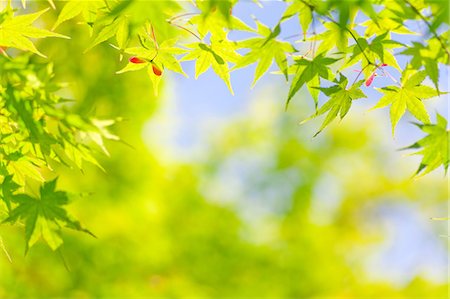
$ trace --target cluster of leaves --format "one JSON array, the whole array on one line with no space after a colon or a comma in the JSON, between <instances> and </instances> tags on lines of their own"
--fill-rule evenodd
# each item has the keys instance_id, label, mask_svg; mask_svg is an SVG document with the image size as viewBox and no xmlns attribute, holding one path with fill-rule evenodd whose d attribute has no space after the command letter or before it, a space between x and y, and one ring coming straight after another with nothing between
<instances>
[{"instance_id":1,"label":"cluster of leaves","mask_svg":"<svg viewBox=\"0 0 450 299\"><path fill-rule=\"evenodd\" d=\"M69 202L67 192L55 191L56 179L48 180L57 175L56 170L59 164L64 167L83 169L85 162L90 162L101 168L95 157L95 152L101 151L108 154L104 144L104 139L118 140L119 138L108 131L108 127L114 124L115 120L100 120L69 112L73 101L59 96L58 92L66 85L55 81L52 62L39 63L32 54L21 54L12 58L6 55L0 57L0 178L1 182L0 199L0 209L6 216L3 222L24 222L26 237L26 251L42 236L52 249L56 249L62 242L59 234L61 226L87 232L79 223L71 218L63 208ZM50 36L61 37L61 35L30 26L42 12L14 17L10 8L3 15L2 31L0 37L0 43L8 47L13 47L42 55L26 37L45 37ZM31 195L35 186L40 186L40 196L35 198Z\"/></svg>"},{"instance_id":2,"label":"cluster of leaves","mask_svg":"<svg viewBox=\"0 0 450 299\"><path fill-rule=\"evenodd\" d=\"M440 116L438 124L432 125L423 100L443 94L439 89L439 69L450 63L448 17L448 5L426 0L385 1L381 0L338 1L298 0L289 1L285 12L273 29L255 20L256 29L232 15L236 0L195 1L193 6L183 6L174 1L129 1L107 0L85 1L72 0L65 2L48 3L60 11L51 31L35 27L32 23L46 11L15 16L10 4L0 15L0 50L7 57L7 49L14 48L43 56L29 38L66 37L53 31L62 28L65 22L76 19L88 28L91 39L87 52L105 41L118 50L119 60L127 55L128 62L118 73L146 69L157 93L159 82L168 70L185 75L181 62L195 60L195 78L211 68L225 83L233 94L230 75L233 70L256 64L253 85L274 65L290 84L285 107L305 85L315 103L315 112L308 120L326 114L319 133L338 116L342 119L348 114L354 100L367 97L363 90L370 88L376 76L384 76L393 81L392 85L376 88L382 95L374 108L389 106L393 134L400 119L407 111L420 122L419 126L430 135L413 145L424 157L418 171L426 173L442 165L447 170L449 162L448 147L448 133ZM30 63L29 56L20 55L11 59L2 58L1 105L1 168L4 181L12 180L23 189L27 178L44 181L42 169L52 170L51 161L81 168L83 160L98 164L92 154L91 144L96 144L104 151L103 139L119 139L105 129L114 121L99 121L68 113L65 101L54 94L58 87L52 80L52 63L44 65ZM284 23L293 18L298 18L301 31L298 41L288 42L280 37ZM8 210L8 221L37 216L13 216L12 211L30 211L28 208L15 209L10 205L23 206L22 199L9 200L2 196ZM411 45L395 40L393 34L422 35L423 42L414 41ZM233 41L229 35L236 30L252 37ZM401 54L411 61L402 69L397 60ZM414 31L406 22L423 25L423 32ZM30 245L36 235L27 232L27 240ZM422 83L428 76L434 88ZM59 223L57 218L49 216L48 221ZM366 20L358 25L355 20L359 17ZM33 230L43 228L34 221ZM351 71L357 65L361 70L356 73ZM55 249L59 242L50 242ZM401 73L401 78L396 78L396 72ZM68 219L65 224L74 227ZM44 185L41 190L51 190ZM62 200L51 203L66 203ZM19 192L15 189L6 192Z\"/></svg>"},{"instance_id":3,"label":"cluster of leaves","mask_svg":"<svg viewBox=\"0 0 450 299\"><path fill-rule=\"evenodd\" d=\"M359 1L352 3L337 1L296 0L288 3L286 11L273 29L255 20L256 30L232 15L232 9L236 1L217 1L195 2L194 11L173 16L169 15L179 7L169 2L170 9L152 8L160 12L160 17L135 18L142 8L138 1L90 1L80 6L77 1L69 1L62 10L54 27L82 13L85 22L91 27L92 41L87 50L104 41L115 39L113 46L120 51L120 58L125 54L131 55L128 64L116 73L146 69L157 93L158 84L166 69L185 75L180 62L195 60L195 78L211 68L225 82L232 94L230 71L256 63L253 85L269 70L274 62L287 81L291 81L285 107L305 84L315 102L316 112L310 119L329 111L318 133L326 127L338 114L343 118L350 109L353 100L364 97L363 88L369 88L376 76L387 76L395 84L376 89L383 94L375 108L391 105L390 113L393 135L399 119L407 112L424 124L430 124L430 119L423 100L443 94L438 88L439 65L447 65L450 60L448 44L448 6L430 1ZM295 48L293 43L282 40L280 35L283 22L298 16L303 46L310 46L306 54ZM423 34L423 43L415 41L409 46L392 38L392 33L414 35ZM241 31L256 36L243 40L229 40L229 33L234 31ZM343 74L358 64L361 68L350 85ZM426 32L416 32L404 24L407 20L426 25ZM397 61L398 55L412 56L410 63L402 69ZM319 99L321 92L329 99L319 108ZM365 21L360 24L354 22L359 13L365 15ZM434 89L421 83L427 77L434 83ZM389 71L397 71L402 73L401 79L396 79ZM335 87L322 88L328 82L338 83ZM426 11L432 11L430 16L423 16ZM170 26L180 30L174 31L166 26ZM141 22L131 23L136 18ZM160 22L163 15L165 22ZM441 163L445 168L448 163Z\"/></svg>"}]
</instances>

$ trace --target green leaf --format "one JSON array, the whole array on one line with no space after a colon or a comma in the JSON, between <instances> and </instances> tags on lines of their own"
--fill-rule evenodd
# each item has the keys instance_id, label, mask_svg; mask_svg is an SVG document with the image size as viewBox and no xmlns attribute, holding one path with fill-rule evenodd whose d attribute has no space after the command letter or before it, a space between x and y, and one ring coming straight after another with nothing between
<instances>
[{"instance_id":1,"label":"green leaf","mask_svg":"<svg viewBox=\"0 0 450 299\"><path fill-rule=\"evenodd\" d=\"M6 176L5 176L2 183L1 182L2 199L5 203L7 207L8 211L11 211L11 202L13 197L13 193L20 187L18 184L13 181L13 177L12 175L8 175Z\"/></svg>"},{"instance_id":2,"label":"green leaf","mask_svg":"<svg viewBox=\"0 0 450 299\"><path fill-rule=\"evenodd\" d=\"M188 22L197 26L197 29L201 37L204 38L209 32L215 38L220 38L218 39L226 38L227 33L231 30L236 30L252 32L254 31L253 29L236 17L230 14L230 10L225 13L219 10L210 11L212 10L208 10L201 14L194 16ZM220 1L220 3L225 3L228 1ZM204 1L205 4L211 1ZM199 3L204 3L202 2L196 2Z\"/></svg>"},{"instance_id":3,"label":"green leaf","mask_svg":"<svg viewBox=\"0 0 450 299\"><path fill-rule=\"evenodd\" d=\"M95 0L85 1L73 0L67 2L63 8L58 16L57 20L52 29L55 29L64 22L74 18L81 14L85 17L85 18L93 13L96 14L98 9L104 6L104 2ZM87 23L90 20L86 20Z\"/></svg>"},{"instance_id":4,"label":"green leaf","mask_svg":"<svg viewBox=\"0 0 450 299\"><path fill-rule=\"evenodd\" d=\"M322 25L327 29L325 31L310 38L310 40L316 41L321 41L321 42L317 50L318 55L322 53L324 54L326 53L335 47L342 53L346 53L348 49L347 50L348 44L348 39L347 34L345 29L339 25L331 22L327 22ZM354 32L355 36L358 33Z\"/></svg>"},{"instance_id":5,"label":"green leaf","mask_svg":"<svg viewBox=\"0 0 450 299\"><path fill-rule=\"evenodd\" d=\"M439 93L439 87L438 83L439 79L439 69L437 61L433 59L429 58L424 58L424 62L425 70L427 74L432 81L438 93Z\"/></svg>"},{"instance_id":6,"label":"green leaf","mask_svg":"<svg viewBox=\"0 0 450 299\"><path fill-rule=\"evenodd\" d=\"M62 226L87 233L95 237L90 231L82 227L80 223L69 216L63 207L69 203L69 200L66 192L55 190L57 179L45 183L40 189L40 195L38 199L25 194L18 194L13 196L12 200L17 206L9 213L9 217L2 222L14 223L22 219L25 223L25 227L26 245L25 252L42 237L54 251L63 243L60 234L60 229Z\"/></svg>"},{"instance_id":7,"label":"green leaf","mask_svg":"<svg viewBox=\"0 0 450 299\"><path fill-rule=\"evenodd\" d=\"M102 28L95 37L94 39L84 52L86 53L88 51L99 44L113 37L118 35L118 33L122 34L123 20L126 17L122 17L116 19L111 23L107 25L102 27Z\"/></svg>"},{"instance_id":8,"label":"green leaf","mask_svg":"<svg viewBox=\"0 0 450 299\"><path fill-rule=\"evenodd\" d=\"M204 43L195 43L188 46L192 50L180 60L185 61L196 60L195 69L195 78L197 79L201 74L205 72L211 67L214 71L226 84L231 93L234 94L231 84L230 77L229 72L230 74L228 63L224 60L216 49L220 48L220 43L216 44L208 45Z\"/></svg>"},{"instance_id":9,"label":"green leaf","mask_svg":"<svg viewBox=\"0 0 450 299\"><path fill-rule=\"evenodd\" d=\"M443 56L440 52L440 44L433 44L432 49L430 46L431 40L426 46L418 42L413 42L412 45L403 50L400 54L405 55L412 56L410 63L413 68L419 70L423 65L427 74L432 81L439 94L439 88L438 84L439 78L439 68L438 64L440 59L439 58Z\"/></svg>"},{"instance_id":10,"label":"green leaf","mask_svg":"<svg viewBox=\"0 0 450 299\"><path fill-rule=\"evenodd\" d=\"M296 51L294 47L289 43L280 41L276 39L280 32L280 25L278 24L273 31L268 27L258 22L258 33L263 37L253 38L239 42L240 47L250 49L250 51L239 60L237 62L233 69L237 69L258 62L256 69L252 86L254 86L264 73L266 73L272 64L274 59L279 69L285 76L286 80L288 80L288 69L286 53L292 53Z\"/></svg>"},{"instance_id":11,"label":"green leaf","mask_svg":"<svg viewBox=\"0 0 450 299\"><path fill-rule=\"evenodd\" d=\"M288 97L286 103L286 108L293 97L300 89L303 85L309 83L309 82L320 83L320 78L331 80L333 76L330 70L327 66L332 64L337 61L337 59L325 57L323 53L311 60L304 58L297 60L295 64L296 64L297 68L289 90ZM317 107L317 98L313 93L313 98ZM319 87L318 83L315 87ZM308 87L314 87L313 85Z\"/></svg>"},{"instance_id":12,"label":"green leaf","mask_svg":"<svg viewBox=\"0 0 450 299\"><path fill-rule=\"evenodd\" d=\"M390 33L416 35L417 33L412 31L408 29L408 27L403 25L404 19L398 15L404 11L404 6L402 6L400 2L393 1L377 14L377 19L369 19L359 25L367 27L365 31L365 36L369 37L373 35L380 35L388 32L390 37Z\"/></svg>"},{"instance_id":13,"label":"green leaf","mask_svg":"<svg viewBox=\"0 0 450 299\"><path fill-rule=\"evenodd\" d=\"M392 134L394 135L396 125L400 119L407 110L417 119L425 123L429 123L429 116L424 104L423 104L422 100L438 96L438 92L431 87L420 85L426 76L426 71L418 71L409 76L404 75L401 81L403 86L392 86L376 89L384 94L377 104L372 109L380 108L391 105L390 114L392 129Z\"/></svg>"},{"instance_id":14,"label":"green leaf","mask_svg":"<svg viewBox=\"0 0 450 299\"><path fill-rule=\"evenodd\" d=\"M35 13L8 17L0 25L0 44L3 47L10 47L19 49L25 51L30 51L45 58L45 55L38 51L34 44L28 38L41 38L52 37L69 38L69 37L53 32L35 27L31 25L34 22L44 13L49 9L46 9Z\"/></svg>"},{"instance_id":15,"label":"green leaf","mask_svg":"<svg viewBox=\"0 0 450 299\"><path fill-rule=\"evenodd\" d=\"M447 129L447 120L439 114L437 114L437 124L416 124L420 129L427 134L426 136L405 149L421 149L414 154L423 156L422 160L416 174L417 175L421 173L423 175L428 173L442 165L447 173L450 160L449 161L450 153L450 130Z\"/></svg>"},{"instance_id":16,"label":"green leaf","mask_svg":"<svg viewBox=\"0 0 450 299\"><path fill-rule=\"evenodd\" d=\"M116 34L116 39L118 46L120 49L124 49L126 46L129 36L129 22L127 17L124 17L120 19L120 20Z\"/></svg>"},{"instance_id":17,"label":"green leaf","mask_svg":"<svg viewBox=\"0 0 450 299\"><path fill-rule=\"evenodd\" d=\"M303 123L312 119L320 115L327 113L326 117L319 130L314 136L316 136L329 124L339 115L340 119L343 119L350 109L353 100L367 97L360 88L363 82L363 80L356 83L346 90L348 81L345 76L341 74L339 81L334 80L337 84L330 87L324 88L318 88L328 96L331 98L323 105L317 111L314 115L302 122Z\"/></svg>"},{"instance_id":18,"label":"green leaf","mask_svg":"<svg viewBox=\"0 0 450 299\"><path fill-rule=\"evenodd\" d=\"M298 14L299 23L300 23L303 33L304 39L306 39L306 35L309 27L312 22L313 18L313 12L310 6L308 6L305 2L299 1L294 1L286 10L283 15L281 21L288 19L296 14Z\"/></svg>"}]
</instances>

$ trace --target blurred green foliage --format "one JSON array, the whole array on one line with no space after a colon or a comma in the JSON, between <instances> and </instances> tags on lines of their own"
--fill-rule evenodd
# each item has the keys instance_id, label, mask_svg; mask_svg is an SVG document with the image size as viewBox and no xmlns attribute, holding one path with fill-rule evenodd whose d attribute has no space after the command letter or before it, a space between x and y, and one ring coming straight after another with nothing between
<instances>
[{"instance_id":1,"label":"blurred green foliage","mask_svg":"<svg viewBox=\"0 0 450 299\"><path fill-rule=\"evenodd\" d=\"M392 197L399 202L415 201L423 208L423 217L447 200L444 180L431 176L415 181L404 179L404 173L412 173L400 161L392 158L376 133L379 129L375 122L354 126L349 122L334 127L320 139L310 141L311 133L292 125L295 116L303 107L293 105L294 113L285 113L274 107L274 103L262 98L252 104L244 119L230 120L230 125L212 136L204 159L195 163L167 163L156 150L149 149L142 138L144 125L162 103L151 97L149 81L139 73L114 76L115 62L112 49L104 46L84 55L75 48L71 53L59 50L61 46L53 42L41 45L55 62L57 73L64 74L71 84L71 91L82 99L74 108L79 111L94 111L98 115L122 115L126 120L115 127L117 134L134 147L113 143L107 144L112 156L102 161L107 174L94 167L88 168L85 172L62 170L61 187L69 190L93 193L77 199L70 208L99 238L95 239L67 232L62 249L53 255L41 241L26 258L22 257L23 240L20 235L21 227L2 226L0 233L14 262L1 258L0 298L41 298L58 297L81 298L166 297L280 297L299 298L322 297L426 297L445 298L447 290L447 284L435 284L420 276L402 287L393 286L389 281L372 281L367 278L364 263L370 252L370 246L382 242L384 238L379 230L369 229L381 220L372 214L371 206L379 199ZM324 223L317 222L313 213L313 201L328 193L316 194L314 190L325 175L330 175L342 189L342 201L328 221ZM286 206L263 213L255 228L253 220L242 216L238 204L253 197L248 212L256 217L269 189L273 189L275 201ZM247 191L243 194L230 192L234 201L226 201L226 192L234 190L229 178L222 176L223 169L233 159L244 168L235 175L250 171L249 176L239 178ZM247 167L246 160L258 157L256 170ZM70 271L66 270L59 254L63 255ZM95 61L95 67L84 61ZM169 81L164 88L171 89Z\"/></svg>"},{"instance_id":2,"label":"blurred green foliage","mask_svg":"<svg viewBox=\"0 0 450 299\"><path fill-rule=\"evenodd\" d=\"M106 173L92 165L83 171L55 166L60 178L58 183L62 189L71 191L73 200L69 210L96 235L98 239L66 231L63 246L53 253L41 241L23 258L23 227L1 225L0 235L13 263L0 254L0 298L92 298L213 297L303 298L322 297L345 298L446 298L448 285L441 281L434 282L419 270L411 281L399 286L388 280L372 280L365 265L377 246L385 241L387 232L381 228L382 217L376 213L378 205L394 203L415 206L425 221L445 209L448 197L446 180L437 174L414 180L407 177L414 171L405 159L397 158L382 135L379 122L350 116L345 123L335 124L319 138L311 140L315 128L300 129L294 125L305 109L302 103L292 103L289 113L283 112L280 103L273 103L267 94L252 102L244 118L231 118L226 126L211 134L202 159L189 162L167 161L161 147L152 148L145 139L144 128L156 113L161 114L165 105L164 92L171 89L171 81L164 81L162 100L153 97L151 83L144 73L136 72L114 75L120 64L114 49L104 44L84 54L85 46L89 40L83 29L73 24L63 23L73 40L42 41L39 46L54 64L57 80L70 83L60 95L78 99L70 108L72 112L91 117L108 118L120 115L124 120L111 129L127 144L107 142L110 157L98 158ZM446 247L446 239L438 237L437 224L426 222L428 226L435 227L433 241ZM340 198L334 210L327 209L328 198ZM331 178L340 192L327 185L327 178Z\"/></svg>"}]
</instances>

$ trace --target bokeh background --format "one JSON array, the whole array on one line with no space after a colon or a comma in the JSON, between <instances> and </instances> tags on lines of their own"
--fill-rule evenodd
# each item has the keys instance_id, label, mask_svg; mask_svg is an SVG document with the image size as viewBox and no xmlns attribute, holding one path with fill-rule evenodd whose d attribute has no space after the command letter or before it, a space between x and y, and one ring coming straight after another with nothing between
<instances>
[{"instance_id":1,"label":"bokeh background","mask_svg":"<svg viewBox=\"0 0 450 299\"><path fill-rule=\"evenodd\" d=\"M448 216L448 178L441 169L423 177L412 178L421 158L399 150L421 137L420 129L408 123L408 116L404 117L395 137L391 137L388 110L368 111L380 96L371 88L365 88L369 98L355 102L348 116L341 122L336 122L316 137L312 138L320 123L320 119L300 126L298 122L313 113L312 100L305 90L298 94L286 112L284 106L288 85L277 74L267 74L250 90L254 67L233 72L232 81L236 96L232 96L224 84L211 70L194 81L194 63L183 63L189 78L167 73L159 97L155 98L145 71L114 75L123 65L114 49L105 44L83 54L89 39L86 29L72 21L62 25L60 31L71 36L71 40L44 40L38 47L54 61L57 78L70 84L62 93L77 100L73 110L105 118L124 117L114 129L125 143L108 143L111 157L98 156L107 172L90 165L84 172L60 169L59 186L74 193L70 211L97 235L98 239L70 231L64 233L64 246L54 253L41 241L24 257L23 227L0 225L0 234L13 261L0 254L0 298L150 298L154 297L229 298L448 298L448 222L430 219ZM262 8L252 2L237 3L233 13L252 25L251 14L272 27L284 12L284 3L264 2ZM448 96L426 102L429 108L448 116ZM299 30L297 24L286 22L282 35L288 37ZM441 90L448 90L448 69L442 69ZM56 12L50 11L43 22L54 23ZM374 86L386 84L381 77Z\"/></svg>"}]
</instances>

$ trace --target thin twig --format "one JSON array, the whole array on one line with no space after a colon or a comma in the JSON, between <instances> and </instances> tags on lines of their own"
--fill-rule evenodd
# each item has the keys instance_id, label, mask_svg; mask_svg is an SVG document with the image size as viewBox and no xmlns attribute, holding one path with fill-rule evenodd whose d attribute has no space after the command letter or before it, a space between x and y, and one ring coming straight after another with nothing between
<instances>
[{"instance_id":1,"label":"thin twig","mask_svg":"<svg viewBox=\"0 0 450 299\"><path fill-rule=\"evenodd\" d=\"M315 20L313 16L312 18L312 22L313 34L313 40L311 46L312 44L312 56L313 60L315 58L316 46L317 40L317 36L315 24Z\"/></svg>"},{"instance_id":2,"label":"thin twig","mask_svg":"<svg viewBox=\"0 0 450 299\"><path fill-rule=\"evenodd\" d=\"M2 249L6 256L9 262L12 263L12 260L4 244L2 237L0 235L0 248Z\"/></svg>"},{"instance_id":3,"label":"thin twig","mask_svg":"<svg viewBox=\"0 0 450 299\"><path fill-rule=\"evenodd\" d=\"M374 63L369 59L367 55L364 51L361 45L354 34L347 26L343 26L339 23L330 17L329 17L325 15L322 17L324 17L331 22L338 26L342 29L346 30L351 36L360 50L363 55L366 59L369 65L374 65Z\"/></svg>"},{"instance_id":4,"label":"thin twig","mask_svg":"<svg viewBox=\"0 0 450 299\"><path fill-rule=\"evenodd\" d=\"M167 20L170 23L180 18L182 18L188 16L197 15L200 13L191 12L193 13L186 13L179 15L173 17Z\"/></svg>"},{"instance_id":5,"label":"thin twig","mask_svg":"<svg viewBox=\"0 0 450 299\"><path fill-rule=\"evenodd\" d=\"M169 21L168 22L168 23L177 27L186 31L195 37L201 42L202 42L202 39L196 34L192 31L180 25L173 23Z\"/></svg>"},{"instance_id":6,"label":"thin twig","mask_svg":"<svg viewBox=\"0 0 450 299\"><path fill-rule=\"evenodd\" d=\"M353 85L355 84L357 80L363 72L369 65L370 64L366 65L364 68L363 67L361 71L359 71L358 75L357 75L352 84Z\"/></svg>"},{"instance_id":7,"label":"thin twig","mask_svg":"<svg viewBox=\"0 0 450 299\"><path fill-rule=\"evenodd\" d=\"M402 85L390 74L390 73L379 67L378 68L379 70L380 68L383 73L383 75L387 76L395 83L400 86Z\"/></svg>"},{"instance_id":8,"label":"thin twig","mask_svg":"<svg viewBox=\"0 0 450 299\"><path fill-rule=\"evenodd\" d=\"M449 58L450 58L450 52L447 46L443 40L437 33L435 30L428 21L414 5L408 0L404 0L404 2L408 4L415 13L422 19L429 29L429 30L439 42L440 43L442 48L446 53Z\"/></svg>"}]
</instances>

